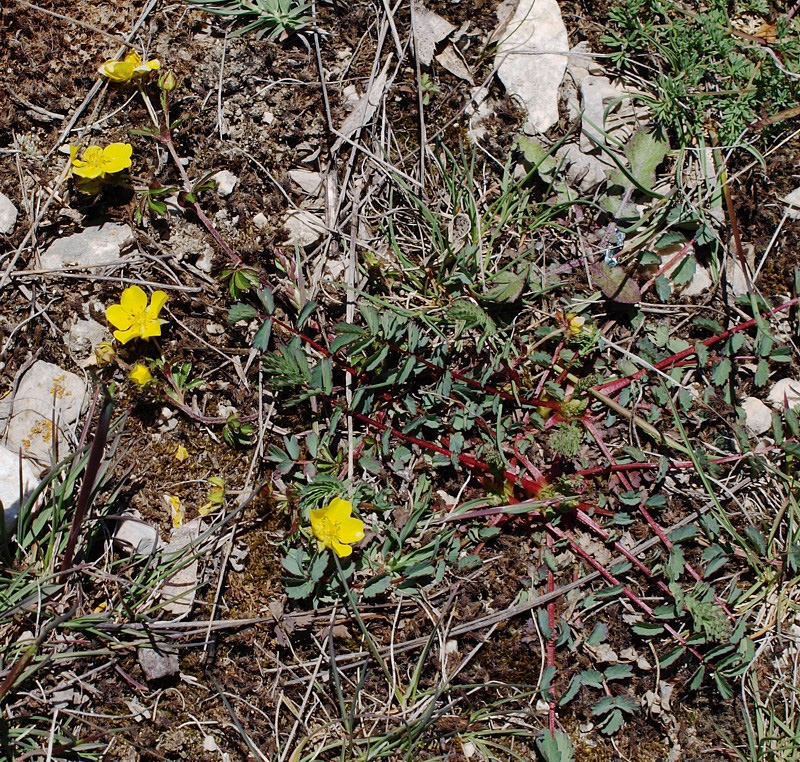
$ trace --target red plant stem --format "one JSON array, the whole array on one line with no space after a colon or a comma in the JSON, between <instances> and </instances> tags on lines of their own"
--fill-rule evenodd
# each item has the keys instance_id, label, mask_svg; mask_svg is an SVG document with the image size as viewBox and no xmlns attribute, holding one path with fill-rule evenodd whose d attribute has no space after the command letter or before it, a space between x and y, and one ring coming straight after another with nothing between
<instances>
[{"instance_id":1,"label":"red plant stem","mask_svg":"<svg viewBox=\"0 0 800 762\"><path fill-rule=\"evenodd\" d=\"M644 500L641 500L639 507L640 512L654 532L669 551L671 551L673 544L662 528L649 513L645 506ZM690 576L694 578L696 582L705 582L703 576L696 571L687 561L684 561L684 568ZM730 620L735 622L735 617L724 602L715 592L714 597L715 602L723 609Z\"/></svg>"},{"instance_id":2,"label":"red plant stem","mask_svg":"<svg viewBox=\"0 0 800 762\"><path fill-rule=\"evenodd\" d=\"M574 552L582 558L609 583L613 586L621 587L623 593L631 602L651 619L657 622L653 609L634 593L625 586L562 530L548 522L544 527L558 539L567 541ZM665 622L658 622L677 642L691 653L702 663L707 663L704 657L693 647L688 645L686 641L672 626Z\"/></svg>"},{"instance_id":3,"label":"red plant stem","mask_svg":"<svg viewBox=\"0 0 800 762\"><path fill-rule=\"evenodd\" d=\"M555 629L556 625L555 610L555 600L551 600L547 605L548 617L549 635L547 643L547 664L555 670L555 642L556 636ZM549 708L548 712L549 722L549 727L551 735L555 735L555 716L556 702L552 687L549 691ZM547 593L553 593L555 589L555 577L553 572L548 565L547 578ZM552 555L553 540L552 535L548 534L546 539L547 545L547 552Z\"/></svg>"},{"instance_id":4,"label":"red plant stem","mask_svg":"<svg viewBox=\"0 0 800 762\"><path fill-rule=\"evenodd\" d=\"M594 387L595 390L602 391L606 394L611 395L630 385L633 381L638 380L648 374L649 369L642 369L629 376L604 383ZM699 342L708 347L725 340L734 334L758 325L756 319L750 319L722 332L722 333ZM663 370L696 353L694 347L690 347L654 364L655 369ZM768 318L782 311L789 309L798 304L800 297L795 297L763 315L762 318Z\"/></svg>"}]
</instances>

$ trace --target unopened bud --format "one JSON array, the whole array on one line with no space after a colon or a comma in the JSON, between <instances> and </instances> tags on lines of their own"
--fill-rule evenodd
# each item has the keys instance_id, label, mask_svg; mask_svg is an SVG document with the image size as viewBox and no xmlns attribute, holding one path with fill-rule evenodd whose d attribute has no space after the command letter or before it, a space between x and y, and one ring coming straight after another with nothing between
<instances>
[{"instance_id":1,"label":"unopened bud","mask_svg":"<svg viewBox=\"0 0 800 762\"><path fill-rule=\"evenodd\" d=\"M165 92L172 92L178 85L177 79L171 70L166 70L159 76L158 85L161 90Z\"/></svg>"},{"instance_id":2,"label":"unopened bud","mask_svg":"<svg viewBox=\"0 0 800 762\"><path fill-rule=\"evenodd\" d=\"M114 346L111 342L104 341L97 344L94 351L96 362L98 366L106 366L114 362L116 358L116 350Z\"/></svg>"}]
</instances>

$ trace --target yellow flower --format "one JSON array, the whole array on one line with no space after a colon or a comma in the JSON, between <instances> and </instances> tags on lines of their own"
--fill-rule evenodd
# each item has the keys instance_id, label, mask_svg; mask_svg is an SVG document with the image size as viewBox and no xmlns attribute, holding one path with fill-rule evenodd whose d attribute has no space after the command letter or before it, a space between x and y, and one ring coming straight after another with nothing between
<instances>
[{"instance_id":1,"label":"yellow flower","mask_svg":"<svg viewBox=\"0 0 800 762\"><path fill-rule=\"evenodd\" d=\"M182 463L190 456L187 449L183 444L179 444L174 455L175 459Z\"/></svg>"},{"instance_id":2,"label":"yellow flower","mask_svg":"<svg viewBox=\"0 0 800 762\"><path fill-rule=\"evenodd\" d=\"M568 313L566 317L570 335L574 337L579 335L583 332L586 319L585 317L576 315L573 313Z\"/></svg>"},{"instance_id":3,"label":"yellow flower","mask_svg":"<svg viewBox=\"0 0 800 762\"><path fill-rule=\"evenodd\" d=\"M106 311L106 318L117 330L113 331L115 338L123 344L135 338L147 339L161 335L161 328L162 322L159 318L159 314L168 299L167 294L160 290L154 291L149 307L147 295L139 286L132 286L125 289L121 294L120 303L109 306Z\"/></svg>"},{"instance_id":4,"label":"yellow flower","mask_svg":"<svg viewBox=\"0 0 800 762\"><path fill-rule=\"evenodd\" d=\"M166 502L168 503L170 510L173 528L177 529L181 527L183 523L185 515L185 512L179 497L174 495L165 495Z\"/></svg>"},{"instance_id":5,"label":"yellow flower","mask_svg":"<svg viewBox=\"0 0 800 762\"><path fill-rule=\"evenodd\" d=\"M81 159L77 158L78 149L75 145L70 147L70 156L74 174L90 180L101 178L108 174L117 173L131 167L132 148L130 144L117 142L109 145L104 148L96 145L91 145L84 150Z\"/></svg>"},{"instance_id":6,"label":"yellow flower","mask_svg":"<svg viewBox=\"0 0 800 762\"><path fill-rule=\"evenodd\" d=\"M125 83L137 78L145 76L151 71L160 69L160 63L156 58L145 62L138 53L132 50L125 57L122 61L114 60L107 60L98 68L98 72L103 76L114 82L121 83Z\"/></svg>"},{"instance_id":7,"label":"yellow flower","mask_svg":"<svg viewBox=\"0 0 800 762\"><path fill-rule=\"evenodd\" d=\"M352 552L351 544L359 541L364 538L364 524L361 520L351 517L352 507L350 502L340 498L335 498L325 508L310 511L310 519L312 532L321 549L325 548L332 549L338 556L343 558L349 556Z\"/></svg>"},{"instance_id":8,"label":"yellow flower","mask_svg":"<svg viewBox=\"0 0 800 762\"><path fill-rule=\"evenodd\" d=\"M135 364L128 377L137 384L140 389L144 387L153 381L153 377L149 369L143 364L138 363Z\"/></svg>"}]
</instances>

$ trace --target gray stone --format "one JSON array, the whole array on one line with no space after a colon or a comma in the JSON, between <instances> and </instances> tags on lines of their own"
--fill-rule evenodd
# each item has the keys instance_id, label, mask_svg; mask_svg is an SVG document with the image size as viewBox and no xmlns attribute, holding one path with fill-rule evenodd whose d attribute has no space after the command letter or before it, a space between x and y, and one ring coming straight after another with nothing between
<instances>
[{"instance_id":1,"label":"gray stone","mask_svg":"<svg viewBox=\"0 0 800 762\"><path fill-rule=\"evenodd\" d=\"M113 264L119 260L122 247L133 238L132 229L126 224L122 225L108 222L98 227L90 227L79 233L59 239L52 243L40 258L41 270L59 270L68 267L85 268Z\"/></svg>"},{"instance_id":2,"label":"gray stone","mask_svg":"<svg viewBox=\"0 0 800 762\"><path fill-rule=\"evenodd\" d=\"M499 77L511 97L520 101L528 114L526 128L543 134L558 122L559 89L566 70L569 47L567 33L557 0L521 0L507 25L499 43L495 60Z\"/></svg>"},{"instance_id":3,"label":"gray stone","mask_svg":"<svg viewBox=\"0 0 800 762\"><path fill-rule=\"evenodd\" d=\"M785 406L792 408L796 408L800 403L800 382L789 378L785 378L776 382L768 394L767 400L776 410L783 410Z\"/></svg>"},{"instance_id":4,"label":"gray stone","mask_svg":"<svg viewBox=\"0 0 800 762\"><path fill-rule=\"evenodd\" d=\"M233 192L234 188L238 181L238 177L228 170L221 170L213 175L213 179L216 184L216 188L217 192L220 197L227 197Z\"/></svg>"},{"instance_id":5,"label":"gray stone","mask_svg":"<svg viewBox=\"0 0 800 762\"><path fill-rule=\"evenodd\" d=\"M315 171L304 169L293 169L288 173L292 182L299 186L306 194L315 197L319 195L322 185L322 177L320 173Z\"/></svg>"},{"instance_id":6,"label":"gray stone","mask_svg":"<svg viewBox=\"0 0 800 762\"><path fill-rule=\"evenodd\" d=\"M769 408L759 399L755 397L747 397L743 401L741 406L745 413L745 427L749 433L755 436L761 435L770 429L772 424L772 414Z\"/></svg>"},{"instance_id":7,"label":"gray stone","mask_svg":"<svg viewBox=\"0 0 800 762\"><path fill-rule=\"evenodd\" d=\"M800 187L798 187L782 199L786 205L785 214L791 219L796 220L800 219Z\"/></svg>"},{"instance_id":8,"label":"gray stone","mask_svg":"<svg viewBox=\"0 0 800 762\"><path fill-rule=\"evenodd\" d=\"M284 221L283 227L288 233L287 245L305 248L317 242L320 238L325 229L324 221L316 215L306 210L301 209L289 212Z\"/></svg>"},{"instance_id":9,"label":"gray stone","mask_svg":"<svg viewBox=\"0 0 800 762\"><path fill-rule=\"evenodd\" d=\"M10 419L4 444L13 452L21 451L24 456L44 467L50 466L53 450L53 439L57 439L57 458L65 457L68 452L73 433L71 427L77 422L85 408L87 400L87 387L82 378L53 364L38 360L25 373L20 381L11 404ZM52 430L55 421L56 431Z\"/></svg>"},{"instance_id":10,"label":"gray stone","mask_svg":"<svg viewBox=\"0 0 800 762\"><path fill-rule=\"evenodd\" d=\"M140 647L137 652L137 658L147 681L151 682L173 676L179 672L179 661L177 653L168 646L161 645L158 650L148 647Z\"/></svg>"},{"instance_id":11,"label":"gray stone","mask_svg":"<svg viewBox=\"0 0 800 762\"><path fill-rule=\"evenodd\" d=\"M3 447L0 447L0 501L3 507L6 532L12 531L20 510L20 496L24 504L29 499L39 482L36 472L29 462L18 454Z\"/></svg>"},{"instance_id":12,"label":"gray stone","mask_svg":"<svg viewBox=\"0 0 800 762\"><path fill-rule=\"evenodd\" d=\"M165 583L161 597L164 602L164 610L179 618L186 616L190 613L195 597L198 580L198 560L196 558L174 573ZM199 535L201 524L201 519L197 518L172 531L170 542L163 548L162 557L168 558L170 554L182 555L190 551L187 546L196 540Z\"/></svg>"},{"instance_id":13,"label":"gray stone","mask_svg":"<svg viewBox=\"0 0 800 762\"><path fill-rule=\"evenodd\" d=\"M65 336L66 345L71 352L77 356L83 358L90 357L94 349L101 341L111 341L111 334L106 327L94 320L81 320L76 321L71 327Z\"/></svg>"},{"instance_id":14,"label":"gray stone","mask_svg":"<svg viewBox=\"0 0 800 762\"><path fill-rule=\"evenodd\" d=\"M160 545L160 540L157 528L143 522L139 511L132 512L118 519L114 537L115 544L125 552L141 555L148 555L154 552Z\"/></svg>"},{"instance_id":15,"label":"gray stone","mask_svg":"<svg viewBox=\"0 0 800 762\"><path fill-rule=\"evenodd\" d=\"M0 234L6 235L12 232L16 224L18 216L17 209L11 200L0 192Z\"/></svg>"},{"instance_id":16,"label":"gray stone","mask_svg":"<svg viewBox=\"0 0 800 762\"><path fill-rule=\"evenodd\" d=\"M262 212L258 212L253 218L253 223L257 229L262 230L266 229L269 223L267 218Z\"/></svg>"}]
</instances>

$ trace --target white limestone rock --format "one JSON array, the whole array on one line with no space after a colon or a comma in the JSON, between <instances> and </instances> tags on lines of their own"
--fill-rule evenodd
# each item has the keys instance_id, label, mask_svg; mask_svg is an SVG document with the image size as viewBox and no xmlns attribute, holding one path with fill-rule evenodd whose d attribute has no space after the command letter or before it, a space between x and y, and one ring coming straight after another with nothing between
<instances>
[{"instance_id":1,"label":"white limestone rock","mask_svg":"<svg viewBox=\"0 0 800 762\"><path fill-rule=\"evenodd\" d=\"M13 230L16 224L18 216L17 209L11 200L0 192L0 234L5 235L10 234Z\"/></svg>"},{"instance_id":2,"label":"white limestone rock","mask_svg":"<svg viewBox=\"0 0 800 762\"><path fill-rule=\"evenodd\" d=\"M198 580L198 561L195 559L177 571L166 581L161 596L164 602L164 610L178 618L182 618L190 613L195 597ZM184 554L189 551L188 546L198 538L201 527L201 519L197 518L173 530L170 541L162 550L162 556L167 557L171 554Z\"/></svg>"},{"instance_id":3,"label":"white limestone rock","mask_svg":"<svg viewBox=\"0 0 800 762\"><path fill-rule=\"evenodd\" d=\"M118 548L124 552L140 555L149 555L157 550L160 544L160 540L157 528L142 521L141 514L137 511L133 511L118 519L114 535L114 541Z\"/></svg>"},{"instance_id":4,"label":"white limestone rock","mask_svg":"<svg viewBox=\"0 0 800 762\"><path fill-rule=\"evenodd\" d=\"M29 462L18 454L0 446L0 501L3 507L6 532L11 532L16 522L20 508L20 495L24 503L29 499L39 482L36 472Z\"/></svg>"},{"instance_id":5,"label":"white limestone rock","mask_svg":"<svg viewBox=\"0 0 800 762\"><path fill-rule=\"evenodd\" d=\"M50 465L53 453L53 439L57 438L57 458L65 457L69 450L71 440L74 436L72 429L84 411L87 401L87 386L82 378L53 364L38 360L25 373L19 383L11 404L10 417L4 445L14 452L21 451L23 455L45 469ZM57 431L52 430L54 420Z\"/></svg>"},{"instance_id":6,"label":"white limestone rock","mask_svg":"<svg viewBox=\"0 0 800 762\"><path fill-rule=\"evenodd\" d=\"M759 399L755 397L747 397L743 401L741 406L745 413L745 427L750 434L754 436L758 436L766 432L771 428L772 422L772 414L768 406Z\"/></svg>"},{"instance_id":7,"label":"white limestone rock","mask_svg":"<svg viewBox=\"0 0 800 762\"><path fill-rule=\"evenodd\" d=\"M228 170L221 170L214 174L212 178L215 182L217 192L220 197L227 197L232 193L239 178Z\"/></svg>"},{"instance_id":8,"label":"white limestone rock","mask_svg":"<svg viewBox=\"0 0 800 762\"><path fill-rule=\"evenodd\" d=\"M314 197L318 196L322 187L322 175L318 172L305 169L294 169L289 171L289 176L293 183L300 187L303 192L308 195Z\"/></svg>"},{"instance_id":9,"label":"white limestone rock","mask_svg":"<svg viewBox=\"0 0 800 762\"><path fill-rule=\"evenodd\" d=\"M137 652L137 658L144 674L145 679L150 682L159 680L176 675L179 671L179 659L176 651L163 644L159 644L159 649L148 647L140 647Z\"/></svg>"},{"instance_id":10,"label":"white limestone rock","mask_svg":"<svg viewBox=\"0 0 800 762\"><path fill-rule=\"evenodd\" d=\"M67 268L87 268L113 264L120 260L122 247L133 239L133 232L129 225L108 222L98 227L90 227L79 233L61 238L52 243L40 258L41 269L55 271Z\"/></svg>"},{"instance_id":11,"label":"white limestone rock","mask_svg":"<svg viewBox=\"0 0 800 762\"><path fill-rule=\"evenodd\" d=\"M563 22L559 5L555 0L520 0L500 39L495 60L499 77L510 96L520 101L529 115L525 128L542 134L558 123L559 89L566 70L569 47L566 27Z\"/></svg>"},{"instance_id":12,"label":"white limestone rock","mask_svg":"<svg viewBox=\"0 0 800 762\"><path fill-rule=\"evenodd\" d=\"M775 383L769 393L767 399L774 409L783 410L786 405L791 408L796 408L800 403L800 382L789 378L784 378Z\"/></svg>"},{"instance_id":13,"label":"white limestone rock","mask_svg":"<svg viewBox=\"0 0 800 762\"><path fill-rule=\"evenodd\" d=\"M305 248L317 242L325 231L324 221L318 216L306 210L301 209L290 211L284 219L283 228L288 234L286 245L293 247Z\"/></svg>"},{"instance_id":14,"label":"white limestone rock","mask_svg":"<svg viewBox=\"0 0 800 762\"><path fill-rule=\"evenodd\" d=\"M93 353L96 346L101 342L111 340L111 334L107 327L94 320L79 319L73 324L65 335L66 347L80 360L80 364L85 367L93 361Z\"/></svg>"}]
</instances>

